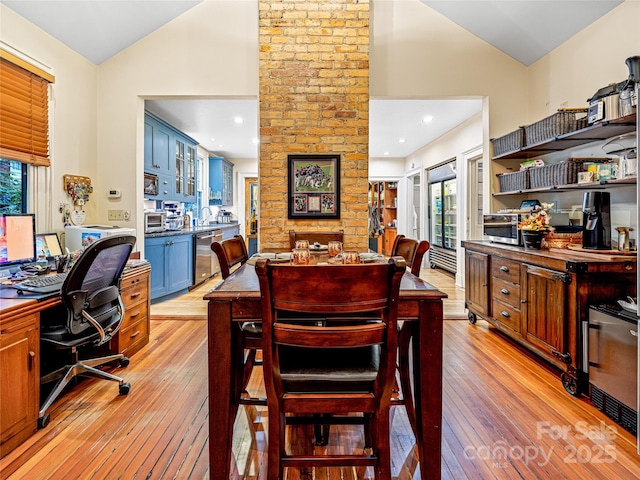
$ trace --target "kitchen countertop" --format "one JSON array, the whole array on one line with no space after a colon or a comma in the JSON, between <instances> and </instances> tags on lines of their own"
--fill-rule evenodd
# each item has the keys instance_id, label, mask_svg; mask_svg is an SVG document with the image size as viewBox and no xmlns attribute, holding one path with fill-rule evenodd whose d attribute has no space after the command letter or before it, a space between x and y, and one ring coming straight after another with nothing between
<instances>
[{"instance_id":1,"label":"kitchen countertop","mask_svg":"<svg viewBox=\"0 0 640 480\"><path fill-rule=\"evenodd\" d=\"M192 235L197 233L218 230L231 228L238 227L238 222L228 223L217 223L210 223L212 224L198 226L194 226L180 230L170 230L161 232L149 233L145 234L145 238L152 238L168 236L181 235Z\"/></svg>"}]
</instances>

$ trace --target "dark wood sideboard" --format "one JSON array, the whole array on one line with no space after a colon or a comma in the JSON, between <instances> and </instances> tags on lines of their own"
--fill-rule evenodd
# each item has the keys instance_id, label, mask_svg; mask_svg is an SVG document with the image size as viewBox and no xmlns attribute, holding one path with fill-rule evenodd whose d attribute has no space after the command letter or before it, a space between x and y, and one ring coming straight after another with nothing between
<instances>
[{"instance_id":1,"label":"dark wood sideboard","mask_svg":"<svg viewBox=\"0 0 640 480\"><path fill-rule=\"evenodd\" d=\"M465 303L471 324L479 318L484 319L501 332L562 371L562 382L568 392L575 395L588 391L588 379L584 365L583 344L588 318L589 304L616 304L616 299L623 299L628 295L636 296L637 260L635 256L603 255L556 249L529 250L519 247L483 241L465 241L461 243L465 250Z\"/></svg>"}]
</instances>

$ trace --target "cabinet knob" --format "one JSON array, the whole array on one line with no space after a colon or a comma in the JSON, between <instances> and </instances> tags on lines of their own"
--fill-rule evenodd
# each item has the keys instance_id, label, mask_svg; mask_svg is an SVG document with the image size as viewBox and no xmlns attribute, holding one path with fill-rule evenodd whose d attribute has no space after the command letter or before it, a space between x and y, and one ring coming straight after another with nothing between
<instances>
[{"instance_id":1,"label":"cabinet knob","mask_svg":"<svg viewBox=\"0 0 640 480\"><path fill-rule=\"evenodd\" d=\"M510 293L507 289L503 288L500 292L505 295L509 295Z\"/></svg>"},{"instance_id":2,"label":"cabinet knob","mask_svg":"<svg viewBox=\"0 0 640 480\"><path fill-rule=\"evenodd\" d=\"M501 313L502 316L507 318L511 316L510 315L508 312L503 310Z\"/></svg>"},{"instance_id":3,"label":"cabinet knob","mask_svg":"<svg viewBox=\"0 0 640 480\"><path fill-rule=\"evenodd\" d=\"M29 351L28 355L28 359L29 367L28 365L29 370L32 370L34 368L35 364L36 355L34 351Z\"/></svg>"},{"instance_id":4,"label":"cabinet knob","mask_svg":"<svg viewBox=\"0 0 640 480\"><path fill-rule=\"evenodd\" d=\"M508 272L509 270L510 269L506 266L502 266L501 265L500 270L504 272Z\"/></svg>"}]
</instances>

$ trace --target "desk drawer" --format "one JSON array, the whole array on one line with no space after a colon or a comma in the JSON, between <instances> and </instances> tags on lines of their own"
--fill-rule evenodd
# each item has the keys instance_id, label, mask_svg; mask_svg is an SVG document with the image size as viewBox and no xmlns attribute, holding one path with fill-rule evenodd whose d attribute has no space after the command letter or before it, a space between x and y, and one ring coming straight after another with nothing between
<instances>
[{"instance_id":1,"label":"desk drawer","mask_svg":"<svg viewBox=\"0 0 640 480\"><path fill-rule=\"evenodd\" d=\"M121 330L126 328L130 326L144 318L148 316L147 304L146 303L139 303L135 305L125 307L125 317L121 326Z\"/></svg>"},{"instance_id":2,"label":"desk drawer","mask_svg":"<svg viewBox=\"0 0 640 480\"><path fill-rule=\"evenodd\" d=\"M126 350L130 350L133 345L139 342L143 342L142 345L148 343L149 334L147 317L145 317L125 328L121 328L119 332L119 350L126 355L130 355L132 354Z\"/></svg>"},{"instance_id":3,"label":"desk drawer","mask_svg":"<svg viewBox=\"0 0 640 480\"><path fill-rule=\"evenodd\" d=\"M121 292L122 299L124 304L128 307L135 304L140 302L146 300L147 292L146 283L138 279L138 282L125 286L123 281L123 286Z\"/></svg>"},{"instance_id":4,"label":"desk drawer","mask_svg":"<svg viewBox=\"0 0 640 480\"><path fill-rule=\"evenodd\" d=\"M505 281L499 278L492 278L492 298L499 300L517 309L520 309L520 285Z\"/></svg>"},{"instance_id":5,"label":"desk drawer","mask_svg":"<svg viewBox=\"0 0 640 480\"><path fill-rule=\"evenodd\" d=\"M491 263L491 276L515 284L520 284L520 263L496 256L493 255Z\"/></svg>"},{"instance_id":6,"label":"desk drawer","mask_svg":"<svg viewBox=\"0 0 640 480\"><path fill-rule=\"evenodd\" d=\"M492 305L493 318L500 323L509 327L519 333L521 329L521 318L520 311L512 306L504 303L498 300L494 299Z\"/></svg>"}]
</instances>

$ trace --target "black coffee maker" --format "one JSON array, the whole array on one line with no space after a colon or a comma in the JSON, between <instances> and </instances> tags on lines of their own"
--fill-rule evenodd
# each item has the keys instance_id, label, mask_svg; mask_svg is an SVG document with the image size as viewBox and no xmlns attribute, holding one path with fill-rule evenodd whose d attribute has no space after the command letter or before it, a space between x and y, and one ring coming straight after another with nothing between
<instances>
[{"instance_id":1,"label":"black coffee maker","mask_svg":"<svg viewBox=\"0 0 640 480\"><path fill-rule=\"evenodd\" d=\"M583 249L589 249L606 250L611 249L611 233L610 210L610 192L590 191L584 193L583 206Z\"/></svg>"}]
</instances>

